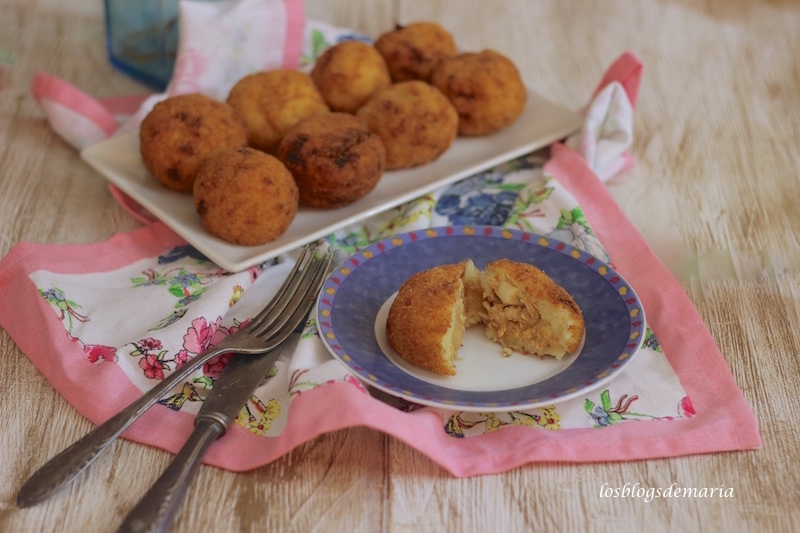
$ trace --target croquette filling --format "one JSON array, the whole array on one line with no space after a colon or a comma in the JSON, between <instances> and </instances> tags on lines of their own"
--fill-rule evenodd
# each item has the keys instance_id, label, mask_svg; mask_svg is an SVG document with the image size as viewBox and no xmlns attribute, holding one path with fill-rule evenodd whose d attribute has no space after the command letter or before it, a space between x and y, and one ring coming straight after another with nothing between
<instances>
[{"instance_id":1,"label":"croquette filling","mask_svg":"<svg viewBox=\"0 0 800 533\"><path fill-rule=\"evenodd\" d=\"M480 313L481 320L486 326L486 337L503 345L503 355L508 356L514 351L541 356L548 355L560 359L568 352L564 338L563 331L568 325L557 309L545 302L535 302L526 297L526 293L511 279L507 278L503 272L488 273L484 271L480 278L484 296L483 307Z\"/></svg>"},{"instance_id":2,"label":"croquette filling","mask_svg":"<svg viewBox=\"0 0 800 533\"><path fill-rule=\"evenodd\" d=\"M484 324L486 336L503 347L503 356L510 356L512 351L541 356L550 355L559 359L568 352L563 333L564 328L568 326L557 309L545 302L535 302L528 298L523 290L501 272L480 272L469 262L464 273L465 286L463 312L465 316L464 327L469 327L478 323Z\"/></svg>"},{"instance_id":3,"label":"croquette filling","mask_svg":"<svg viewBox=\"0 0 800 533\"><path fill-rule=\"evenodd\" d=\"M394 301L387 325L387 335L392 345L400 355L412 363L441 374L454 375L456 359L467 327L480 323L484 325L486 338L502 346L502 354L507 357L516 352L542 357L549 356L559 359L575 350L584 327L580 310L567 293L539 271L490 265L482 273L468 260L461 265L460 275L452 275L444 271L437 271L428 281L436 280L437 295L431 288L431 283L424 285L415 277L412 289L402 302ZM408 306L415 298L418 303L432 300L440 303L442 312L447 309L446 315L437 317L438 333L447 328L444 334L425 335L428 346L420 350L414 340L414 332L429 328L429 322ZM394 344L398 332L389 333L391 323L405 326L406 331L400 339L407 339L399 347ZM392 310L403 309L392 322ZM450 269L457 265L444 265Z\"/></svg>"},{"instance_id":4,"label":"croquette filling","mask_svg":"<svg viewBox=\"0 0 800 533\"><path fill-rule=\"evenodd\" d=\"M547 355L560 359L569 352L563 331L569 327L568 319L554 306L546 302L539 302L527 297L526 292L502 271L481 272L469 261L465 267L457 304L453 308L453 319L445 341L445 346L454 346L457 352L463 338L464 329L478 323L484 324L486 336L503 347L503 355L507 357L514 351L542 357Z\"/></svg>"},{"instance_id":5,"label":"croquette filling","mask_svg":"<svg viewBox=\"0 0 800 533\"><path fill-rule=\"evenodd\" d=\"M466 327L465 288L463 281L459 280L455 304L451 308L451 316L450 325L442 340L443 358L454 365L458 351L462 344Z\"/></svg>"}]
</instances>

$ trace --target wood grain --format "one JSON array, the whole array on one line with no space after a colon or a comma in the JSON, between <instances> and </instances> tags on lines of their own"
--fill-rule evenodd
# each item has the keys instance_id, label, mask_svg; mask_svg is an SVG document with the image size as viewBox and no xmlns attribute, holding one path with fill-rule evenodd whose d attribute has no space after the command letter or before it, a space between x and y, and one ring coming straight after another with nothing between
<instances>
[{"instance_id":1,"label":"wood grain","mask_svg":"<svg viewBox=\"0 0 800 533\"><path fill-rule=\"evenodd\" d=\"M791 1L608 0L604 2L503 0L306 0L306 16L375 36L399 23L434 19L452 31L462 49L495 48L516 61L528 86L574 109L584 104L605 69L624 50L634 51L646 66L635 123L634 167L608 184L617 201L686 290L712 334L759 421L764 443L761 450L616 464L547 464L522 467L503 474L457 480L411 448L376 431L360 428L323 435L265 467L241 475L202 466L174 531L483 531L800 530L800 439L797 391L800 315L800 86L800 3ZM64 78L94 97L140 94L146 89L112 69L106 58L101 1L3 0L0 15L0 58L10 58L15 66L8 86L0 93L0 257L21 241L57 243L95 242L139 225L110 198L105 180L93 171L47 126L28 89L39 69ZM15 491L35 468L90 429L90 423L64 402L4 331L0 335L0 421L0 531L111 531L169 462L169 453L122 440L71 487L39 506L21 511L14 506ZM602 485L733 487L735 498L611 499L598 497Z\"/></svg>"}]
</instances>

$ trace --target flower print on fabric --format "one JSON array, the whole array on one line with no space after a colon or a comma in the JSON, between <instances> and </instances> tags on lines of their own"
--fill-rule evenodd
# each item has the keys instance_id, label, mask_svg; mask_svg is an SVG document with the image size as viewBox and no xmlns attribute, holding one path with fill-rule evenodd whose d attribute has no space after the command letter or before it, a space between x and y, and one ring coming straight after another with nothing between
<instances>
[{"instance_id":1,"label":"flower print on fabric","mask_svg":"<svg viewBox=\"0 0 800 533\"><path fill-rule=\"evenodd\" d=\"M263 436L272 428L273 423L280 415L282 410L280 402L276 399L271 399L265 403L256 396L252 396L240 411L235 421L256 435Z\"/></svg>"},{"instance_id":2,"label":"flower print on fabric","mask_svg":"<svg viewBox=\"0 0 800 533\"><path fill-rule=\"evenodd\" d=\"M229 308L236 304L241 298L244 294L244 288L240 285L236 284L233 288L233 293L229 301L228 306Z\"/></svg>"},{"instance_id":3,"label":"flower print on fabric","mask_svg":"<svg viewBox=\"0 0 800 533\"><path fill-rule=\"evenodd\" d=\"M515 227L519 229L532 232L536 232L536 228L532 225L532 219L541 218L546 218L546 213L538 206L550 197L555 188L544 185L538 188L524 188L517 196L512 207L513 211L504 225L506 227Z\"/></svg>"},{"instance_id":4,"label":"flower print on fabric","mask_svg":"<svg viewBox=\"0 0 800 533\"><path fill-rule=\"evenodd\" d=\"M594 233L582 211L578 206L570 210L561 209L561 214L555 229L549 233L550 237L567 243L577 248L581 249L607 263L610 263L610 257Z\"/></svg>"},{"instance_id":5,"label":"flower print on fabric","mask_svg":"<svg viewBox=\"0 0 800 533\"><path fill-rule=\"evenodd\" d=\"M501 226L506 223L514 207L518 195L530 181L533 174L541 165L538 157L526 155L477 174L446 187L441 194L435 208L435 213L446 217L450 225L488 225Z\"/></svg>"},{"instance_id":6,"label":"flower print on fabric","mask_svg":"<svg viewBox=\"0 0 800 533\"><path fill-rule=\"evenodd\" d=\"M317 59L329 45L324 33L318 29L315 28L310 30L310 38L308 50L303 52L300 61L300 67L310 68L315 63Z\"/></svg>"},{"instance_id":7,"label":"flower print on fabric","mask_svg":"<svg viewBox=\"0 0 800 533\"><path fill-rule=\"evenodd\" d=\"M245 327L249 321L235 322L233 327L227 328L221 325L221 316L212 322L202 317L194 319L184 335L182 348L172 357L163 349L160 341L152 338L147 338L131 344L135 348L130 352L130 356L139 357L139 365L148 379L163 380L166 372L175 370L200 353L217 344L224 338ZM158 402L174 410L180 410L186 402L202 401L203 397L199 391L206 391L212 387L215 379L221 374L232 354L221 354L205 363L203 367L203 375L186 382L182 386L181 390Z\"/></svg>"},{"instance_id":8,"label":"flower print on fabric","mask_svg":"<svg viewBox=\"0 0 800 533\"><path fill-rule=\"evenodd\" d=\"M433 208L436 202L433 195L427 194L400 206L378 214L364 222L346 227L331 234L326 237L326 242L329 247L337 252L333 265L341 263L355 253L377 241L392 235L415 229L426 228L431 225Z\"/></svg>"},{"instance_id":9,"label":"flower print on fabric","mask_svg":"<svg viewBox=\"0 0 800 533\"><path fill-rule=\"evenodd\" d=\"M162 348L161 341L151 338L146 338L130 344L134 347L129 353L130 356L139 357L138 363L144 374L149 379L159 380L164 380L164 370L169 370L169 364L175 360L167 358L167 351Z\"/></svg>"},{"instance_id":10,"label":"flower print on fabric","mask_svg":"<svg viewBox=\"0 0 800 533\"><path fill-rule=\"evenodd\" d=\"M144 374L148 379L163 380L164 378L164 371L167 367L165 363L159 360L157 356L148 354L141 358L138 365L144 370Z\"/></svg>"},{"instance_id":11,"label":"flower print on fabric","mask_svg":"<svg viewBox=\"0 0 800 533\"><path fill-rule=\"evenodd\" d=\"M482 173L457 183L446 190L439 199L435 208L436 214L447 217L449 224L456 225L502 225L508 217L521 186L514 184L507 185L503 183L503 174L496 173L491 171Z\"/></svg>"},{"instance_id":12,"label":"flower print on fabric","mask_svg":"<svg viewBox=\"0 0 800 533\"><path fill-rule=\"evenodd\" d=\"M344 29L335 27L319 21L308 21L303 49L300 60L300 69L311 69L319 57L328 47L345 41L354 40L358 40L371 44L372 40L367 36Z\"/></svg>"},{"instance_id":13,"label":"flower print on fabric","mask_svg":"<svg viewBox=\"0 0 800 533\"><path fill-rule=\"evenodd\" d=\"M150 256L116 270L88 274L69 274L40 271L30 275L41 297L54 312L72 346L66 353L72 354L76 364L117 364L132 383L143 392L152 388L199 354L245 326L250 319L236 319L232 307L244 305L242 313L257 313L258 304L242 300L262 272L273 265L282 264L282 258L276 258L238 273L227 272L188 245L164 248L159 255ZM195 412L227 362L227 355L211 360L169 391L159 403L171 409ZM87 379L100 375L88 368ZM108 301L120 303L110 308ZM131 320L131 313L136 314L136 320ZM145 322L136 324L140 317Z\"/></svg>"},{"instance_id":14,"label":"flower print on fabric","mask_svg":"<svg viewBox=\"0 0 800 533\"><path fill-rule=\"evenodd\" d=\"M430 227L433 217L433 212L436 202L434 194L427 194L400 206L394 211L398 214L392 218L388 224L381 228L380 238L391 235L408 231Z\"/></svg>"},{"instance_id":15,"label":"flower print on fabric","mask_svg":"<svg viewBox=\"0 0 800 533\"><path fill-rule=\"evenodd\" d=\"M175 309L168 315L157 321L148 331L156 331L167 327L177 322L186 315L189 305L199 299L210 287L215 279L232 275L218 268L204 255L188 244L175 247L158 257L158 265L171 265L161 271L151 267L143 271L141 276L131 277L132 287L159 286L166 287L168 294L178 299L174 305ZM247 269L252 283L269 266L275 263L275 259ZM228 307L232 307L244 295L244 288L240 285L236 285ZM197 267L194 271L190 269L193 265Z\"/></svg>"},{"instance_id":16,"label":"flower print on fabric","mask_svg":"<svg viewBox=\"0 0 800 533\"><path fill-rule=\"evenodd\" d=\"M194 320L184 336L183 350L187 351L190 358L216 345L224 338L236 332L248 324L249 320L240 323L236 321L230 329L221 325L222 321L220 316L213 322L208 322L205 318L201 317ZM232 354L222 354L208 361L203 367L203 374L215 378L223 371Z\"/></svg>"},{"instance_id":17,"label":"flower print on fabric","mask_svg":"<svg viewBox=\"0 0 800 533\"><path fill-rule=\"evenodd\" d=\"M521 411L515 411L504 413L481 413L459 412L454 414L446 421L444 429L448 435L458 438L496 431L506 426L522 426L537 427L550 430L560 429L561 416L557 411L556 406L552 405L525 412Z\"/></svg>"},{"instance_id":18,"label":"flower print on fabric","mask_svg":"<svg viewBox=\"0 0 800 533\"><path fill-rule=\"evenodd\" d=\"M207 290L210 276L192 272L181 266L158 271L153 268L146 269L143 276L131 278L132 287L140 287L156 285L166 287L168 293L178 299L173 312L160 320L148 330L155 331L165 328L181 319L186 314L188 305L199 298Z\"/></svg>"},{"instance_id":19,"label":"flower print on fabric","mask_svg":"<svg viewBox=\"0 0 800 533\"><path fill-rule=\"evenodd\" d=\"M167 407L175 411L179 411L187 401L201 401L201 398L197 390L197 383L189 383L187 382L182 385L181 391L177 393L159 401L158 403Z\"/></svg>"},{"instance_id":20,"label":"flower print on fabric","mask_svg":"<svg viewBox=\"0 0 800 533\"><path fill-rule=\"evenodd\" d=\"M309 316L309 318L305 325L301 334L301 339L305 339L312 338L316 336L318 331L317 321L313 314Z\"/></svg>"},{"instance_id":21,"label":"flower print on fabric","mask_svg":"<svg viewBox=\"0 0 800 533\"><path fill-rule=\"evenodd\" d=\"M691 401L690 397L686 396L681 401L679 405L679 411L680 415L684 418L690 418L696 414L696 412Z\"/></svg>"},{"instance_id":22,"label":"flower print on fabric","mask_svg":"<svg viewBox=\"0 0 800 533\"><path fill-rule=\"evenodd\" d=\"M210 262L210 259L192 245L187 244L175 247L158 257L158 264L167 264L175 262L186 257L194 259L200 262Z\"/></svg>"},{"instance_id":23,"label":"flower print on fabric","mask_svg":"<svg viewBox=\"0 0 800 533\"><path fill-rule=\"evenodd\" d=\"M130 356L138 358L138 365L147 379L162 381L168 373L180 367L196 355L217 344L224 338L234 333L246 325L247 321L236 324L229 329L221 325L221 316L211 323L202 317L193 320L183 338L183 346L178 352L172 355L163 346L161 341L151 336L129 344L133 348L128 352ZM204 378L215 378L223 371L231 354L223 354L205 363L203 370ZM194 382L201 383L206 389L211 383L201 378L197 378ZM170 406L184 403L173 397ZM194 396L193 391L189 391L185 396L189 400ZM183 390L180 394L187 392Z\"/></svg>"},{"instance_id":24,"label":"flower print on fabric","mask_svg":"<svg viewBox=\"0 0 800 533\"><path fill-rule=\"evenodd\" d=\"M218 342L228 335L228 331L221 326L221 317L219 317L213 322L208 322L204 317L200 317L193 320L183 338L183 346L185 350L193 354L199 354Z\"/></svg>"},{"instance_id":25,"label":"flower print on fabric","mask_svg":"<svg viewBox=\"0 0 800 533\"><path fill-rule=\"evenodd\" d=\"M624 420L639 419L655 419L655 416L630 411L631 405L640 398L638 395L628 396L626 393L621 396L615 405L612 405L609 389L605 389L600 396L600 405L590 399L586 399L584 405L585 412L590 416L593 421L594 427L602 427L614 425Z\"/></svg>"},{"instance_id":26,"label":"flower print on fabric","mask_svg":"<svg viewBox=\"0 0 800 533\"><path fill-rule=\"evenodd\" d=\"M225 353L214 357L203 365L203 374L215 379L220 375L227 365L228 362L233 355L229 353Z\"/></svg>"},{"instance_id":27,"label":"flower print on fabric","mask_svg":"<svg viewBox=\"0 0 800 533\"><path fill-rule=\"evenodd\" d=\"M646 327L642 348L648 348L660 353L663 353L661 346L654 332L648 327Z\"/></svg>"},{"instance_id":28,"label":"flower print on fabric","mask_svg":"<svg viewBox=\"0 0 800 533\"><path fill-rule=\"evenodd\" d=\"M66 321L66 330L68 335L72 336L73 326L73 319L82 322L88 322L88 317L75 311L82 306L71 300L66 298L63 291L57 287L54 286L46 290L39 289L40 295L52 306L58 311L62 322Z\"/></svg>"},{"instance_id":29,"label":"flower print on fabric","mask_svg":"<svg viewBox=\"0 0 800 533\"><path fill-rule=\"evenodd\" d=\"M131 282L134 287L148 286L153 285L162 285L167 287L169 293L173 296L179 299L175 306L176 308L185 306L197 299L207 290L204 280L207 276L191 272L182 267L177 267L160 272L152 268L143 272L143 276L131 278Z\"/></svg>"},{"instance_id":30,"label":"flower print on fabric","mask_svg":"<svg viewBox=\"0 0 800 533\"><path fill-rule=\"evenodd\" d=\"M346 258L360 249L369 245L372 241L366 227L360 227L357 231L337 233L330 234L327 239L329 246L338 252L343 252Z\"/></svg>"},{"instance_id":31,"label":"flower print on fabric","mask_svg":"<svg viewBox=\"0 0 800 533\"><path fill-rule=\"evenodd\" d=\"M88 356L89 363L95 363L104 361L111 362L116 362L117 358L116 349L110 346L98 345L84 345L83 350Z\"/></svg>"},{"instance_id":32,"label":"flower print on fabric","mask_svg":"<svg viewBox=\"0 0 800 533\"><path fill-rule=\"evenodd\" d=\"M502 191L495 194L481 193L462 198L455 195L442 196L435 209L438 214L447 216L452 225L487 225L498 226L504 223L510 212L517 195L516 191Z\"/></svg>"},{"instance_id":33,"label":"flower print on fabric","mask_svg":"<svg viewBox=\"0 0 800 533\"><path fill-rule=\"evenodd\" d=\"M669 415L661 417L659 419L666 420L685 419L692 418L696 413L695 409L693 405L689 396L685 396L678 403L675 416Z\"/></svg>"},{"instance_id":34,"label":"flower print on fabric","mask_svg":"<svg viewBox=\"0 0 800 533\"><path fill-rule=\"evenodd\" d=\"M341 379L327 379L321 382L309 377L313 370L306 368L296 370L292 372L289 382L289 394L292 399L304 393L324 385L333 383L338 381L342 381L352 385L362 392L367 393L366 387L362 384L360 380L348 372L345 372Z\"/></svg>"},{"instance_id":35,"label":"flower print on fabric","mask_svg":"<svg viewBox=\"0 0 800 533\"><path fill-rule=\"evenodd\" d=\"M80 344L82 348L83 353L87 355L88 363L117 362L116 348L100 344L87 344L73 334L73 319L82 323L90 322L90 317L75 311L82 307L73 300L67 298L62 290L52 285L48 290L38 289L39 294L58 312L59 319L65 326L66 332L69 339Z\"/></svg>"}]
</instances>

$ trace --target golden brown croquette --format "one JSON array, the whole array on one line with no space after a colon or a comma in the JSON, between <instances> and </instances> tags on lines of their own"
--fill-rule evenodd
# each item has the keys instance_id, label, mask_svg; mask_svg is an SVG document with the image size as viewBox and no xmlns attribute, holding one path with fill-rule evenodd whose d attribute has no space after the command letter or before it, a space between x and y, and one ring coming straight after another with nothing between
<instances>
[{"instance_id":1,"label":"golden brown croquette","mask_svg":"<svg viewBox=\"0 0 800 533\"><path fill-rule=\"evenodd\" d=\"M260 245L275 240L286 231L294 218L298 208L298 189L288 169L275 157L251 148L228 150L208 161L202 168L194 185L195 208L208 232L228 242L244 245Z\"/></svg>"},{"instance_id":2,"label":"golden brown croquette","mask_svg":"<svg viewBox=\"0 0 800 533\"><path fill-rule=\"evenodd\" d=\"M274 153L282 138L291 127L302 119L329 111L328 107L308 74L291 70L275 70L256 73L244 77L235 84L228 95L227 102L241 114L247 124L248 134L248 142L250 146L268 153Z\"/></svg>"},{"instance_id":3,"label":"golden brown croquette","mask_svg":"<svg viewBox=\"0 0 800 533\"><path fill-rule=\"evenodd\" d=\"M434 69L441 60L457 55L457 50L453 36L446 30L436 23L423 21L410 24L392 31L385 33L379 37L375 43L375 47L383 56L394 82L413 80L428 81Z\"/></svg>"},{"instance_id":4,"label":"golden brown croquette","mask_svg":"<svg viewBox=\"0 0 800 533\"><path fill-rule=\"evenodd\" d=\"M328 113L301 121L290 130L279 146L277 156L288 168L297 183L302 204L319 208L333 208L345 206L363 197L373 190L381 178L385 167L385 149L379 137L371 132L364 121L352 115L343 113Z\"/></svg>"},{"instance_id":5,"label":"golden brown croquette","mask_svg":"<svg viewBox=\"0 0 800 533\"><path fill-rule=\"evenodd\" d=\"M372 46L360 41L344 41L327 49L318 59L310 75L332 111L353 113L376 92L390 85L391 79L385 61L378 51Z\"/></svg>"},{"instance_id":6,"label":"golden brown croquette","mask_svg":"<svg viewBox=\"0 0 800 533\"><path fill-rule=\"evenodd\" d=\"M200 94L187 94L168 98L156 104L143 120L139 131L140 151L145 166L158 181L168 188L184 192L191 192L199 169L205 161L223 151L247 146L247 131L241 116L229 105Z\"/></svg>"},{"instance_id":7,"label":"golden brown croquette","mask_svg":"<svg viewBox=\"0 0 800 533\"><path fill-rule=\"evenodd\" d=\"M457 134L458 118L455 109L439 90L421 81L408 81L395 84L377 93L358 111L357 116L365 120L370 130L379 136L386 150L386 169L401 169L421 165L435 160L451 146Z\"/></svg>"},{"instance_id":8,"label":"golden brown croquette","mask_svg":"<svg viewBox=\"0 0 800 533\"><path fill-rule=\"evenodd\" d=\"M508 126L518 119L526 105L527 93L517 68L507 57L490 50L477 53L465 53L441 61L432 74L431 83L441 91L455 107L459 116L459 134L467 136L477 136L491 134Z\"/></svg>"}]
</instances>

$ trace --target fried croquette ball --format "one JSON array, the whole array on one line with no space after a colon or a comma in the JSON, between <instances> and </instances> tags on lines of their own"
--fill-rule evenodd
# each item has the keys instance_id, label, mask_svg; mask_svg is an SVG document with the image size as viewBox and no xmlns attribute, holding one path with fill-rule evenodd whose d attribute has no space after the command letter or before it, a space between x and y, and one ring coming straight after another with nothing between
<instances>
[{"instance_id":1,"label":"fried croquette ball","mask_svg":"<svg viewBox=\"0 0 800 533\"><path fill-rule=\"evenodd\" d=\"M290 70L275 70L251 74L239 80L232 88L226 101L241 114L247 125L249 146L273 154L283 137L290 128L302 119L329 111L328 107L309 75L298 71Z\"/></svg>"},{"instance_id":2,"label":"fried croquette ball","mask_svg":"<svg viewBox=\"0 0 800 533\"><path fill-rule=\"evenodd\" d=\"M243 147L247 145L247 131L241 116L229 105L200 94L187 94L168 98L156 104L143 120L139 130L140 151L145 166L158 181L170 189L185 192L191 192L198 172L205 161L223 151Z\"/></svg>"},{"instance_id":3,"label":"fried croquette ball","mask_svg":"<svg viewBox=\"0 0 800 533\"><path fill-rule=\"evenodd\" d=\"M487 50L477 53L464 53L452 58L442 60L434 71L430 82L446 95L455 107L459 116L459 134L467 136L477 136L490 134L509 126L522 114L526 103L527 93L517 68L510 59L492 50Z\"/></svg>"},{"instance_id":4,"label":"fried croquette ball","mask_svg":"<svg viewBox=\"0 0 800 533\"><path fill-rule=\"evenodd\" d=\"M395 84L377 93L357 112L357 116L365 120L371 130L379 136L386 150L386 170L408 168L424 164L435 160L451 146L457 134L458 116L455 109L439 90L421 81L407 81Z\"/></svg>"},{"instance_id":5,"label":"fried croquette ball","mask_svg":"<svg viewBox=\"0 0 800 533\"><path fill-rule=\"evenodd\" d=\"M417 22L384 34L379 37L374 46L383 56L394 82L413 80L428 81L434 69L442 59L457 55L457 49L452 35L446 30L434 22Z\"/></svg>"},{"instance_id":6,"label":"fried croquette ball","mask_svg":"<svg viewBox=\"0 0 800 533\"><path fill-rule=\"evenodd\" d=\"M202 168L194 185L195 208L208 232L228 242L244 245L258 245L273 241L285 232L294 218L298 208L298 189L290 173L278 158L248 147L226 151L210 160Z\"/></svg>"},{"instance_id":7,"label":"fried croquette ball","mask_svg":"<svg viewBox=\"0 0 800 533\"><path fill-rule=\"evenodd\" d=\"M312 207L323 208L334 208L347 205L363 197L373 190L378 183L384 171L386 157L384 147L379 137L371 132L363 120L352 115L343 113L330 113L303 120L291 129L279 146L277 156L291 172L298 186L301 203Z\"/></svg>"},{"instance_id":8,"label":"fried croquette ball","mask_svg":"<svg viewBox=\"0 0 800 533\"><path fill-rule=\"evenodd\" d=\"M478 273L470 260L457 264L444 264L413 274L403 283L391 305L387 318L385 333L390 346L404 359L414 365L442 375L457 375L456 360L468 322L466 305L468 301L466 284L468 267L474 277Z\"/></svg>"},{"instance_id":9,"label":"fried croquette ball","mask_svg":"<svg viewBox=\"0 0 800 533\"><path fill-rule=\"evenodd\" d=\"M363 42L350 40L344 41L329 48L319 57L311 72L311 76L331 110L340 112L353 113L376 92L390 85L391 79L384 59L374 47Z\"/></svg>"}]
</instances>

